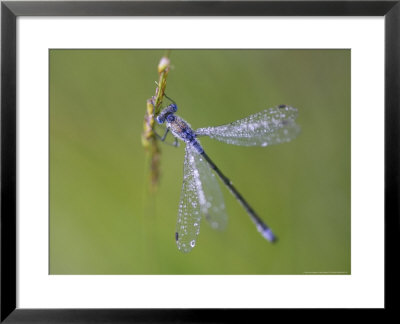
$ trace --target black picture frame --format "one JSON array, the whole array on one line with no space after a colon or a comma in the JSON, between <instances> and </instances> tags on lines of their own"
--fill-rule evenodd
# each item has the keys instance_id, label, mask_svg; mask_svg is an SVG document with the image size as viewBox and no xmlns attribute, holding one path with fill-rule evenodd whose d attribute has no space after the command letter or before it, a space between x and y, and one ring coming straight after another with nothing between
<instances>
[{"instance_id":1,"label":"black picture frame","mask_svg":"<svg viewBox=\"0 0 400 324\"><path fill-rule=\"evenodd\" d=\"M16 20L18 16L384 16L385 22L385 188L385 310L376 310L379 317L396 308L395 296L399 280L395 264L398 254L400 221L399 220L399 165L400 149L399 145L400 101L400 1L263 1L103 1L99 2L77 1L1 1L1 8L1 245L1 298L0 321L6 323L81 323L182 322L231 322L238 321L240 317L259 319L277 315L277 310L177 309L24 309L16 308L17 293L16 288L16 194L17 190L16 175L16 131L16 47L17 39ZM309 316L307 312L297 310L300 316Z\"/></svg>"}]
</instances>

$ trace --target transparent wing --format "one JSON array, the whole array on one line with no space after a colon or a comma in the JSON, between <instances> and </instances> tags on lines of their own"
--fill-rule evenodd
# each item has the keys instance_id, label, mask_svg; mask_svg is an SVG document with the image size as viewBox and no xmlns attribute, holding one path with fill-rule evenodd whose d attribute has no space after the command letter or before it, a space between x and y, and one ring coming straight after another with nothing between
<instances>
[{"instance_id":1,"label":"transparent wing","mask_svg":"<svg viewBox=\"0 0 400 324\"><path fill-rule=\"evenodd\" d=\"M178 216L175 237L178 249L183 252L190 252L196 243L196 240L200 230L200 218L201 220L200 205L198 191L198 172L195 165L193 156L190 148L187 144L185 153L183 183L178 211Z\"/></svg>"},{"instance_id":2,"label":"transparent wing","mask_svg":"<svg viewBox=\"0 0 400 324\"><path fill-rule=\"evenodd\" d=\"M278 144L290 141L296 137L300 131L300 127L295 122L297 115L297 109L286 105L283 105L267 109L242 119L236 121L229 124L216 127L201 128L195 131L197 136L206 136L230 144L246 146L264 146Z\"/></svg>"},{"instance_id":3,"label":"transparent wing","mask_svg":"<svg viewBox=\"0 0 400 324\"><path fill-rule=\"evenodd\" d=\"M204 216L213 229L223 230L226 227L228 218L225 207L224 199L217 179L214 173L202 156L196 152L193 148L190 148L198 173L198 181L197 186L201 211Z\"/></svg>"},{"instance_id":4,"label":"transparent wing","mask_svg":"<svg viewBox=\"0 0 400 324\"><path fill-rule=\"evenodd\" d=\"M184 176L178 212L178 218L176 228L176 240L178 249L184 252L189 252L196 244L197 237L200 231L200 226L201 214L203 214L213 229L225 229L227 222L227 216L223 196L216 178L206 161L191 146L187 144L186 149L184 165Z\"/></svg>"}]
</instances>

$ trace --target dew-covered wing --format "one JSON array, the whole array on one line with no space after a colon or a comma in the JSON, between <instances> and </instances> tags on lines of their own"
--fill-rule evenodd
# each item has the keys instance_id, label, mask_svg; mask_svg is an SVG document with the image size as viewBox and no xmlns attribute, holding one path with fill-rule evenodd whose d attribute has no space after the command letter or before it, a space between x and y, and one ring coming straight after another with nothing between
<instances>
[{"instance_id":1,"label":"dew-covered wing","mask_svg":"<svg viewBox=\"0 0 400 324\"><path fill-rule=\"evenodd\" d=\"M201 218L200 205L198 191L198 172L196 169L192 151L187 144L185 154L183 182L178 211L178 218L177 220L175 237L178 249L183 252L190 252L195 245L200 229L200 222Z\"/></svg>"},{"instance_id":2,"label":"dew-covered wing","mask_svg":"<svg viewBox=\"0 0 400 324\"><path fill-rule=\"evenodd\" d=\"M206 136L230 144L246 146L265 146L278 144L290 141L296 137L300 131L300 127L295 122L298 112L296 108L284 105L281 105L276 107L267 109L226 125L211 127L201 128L195 131L197 136Z\"/></svg>"},{"instance_id":3,"label":"dew-covered wing","mask_svg":"<svg viewBox=\"0 0 400 324\"><path fill-rule=\"evenodd\" d=\"M222 193L215 175L201 155L197 153L191 145L187 145L186 148L184 166L184 176L183 183L178 211L178 217L175 236L178 248L183 252L190 252L192 248L196 245L197 237L200 231L200 225L201 215L203 215L213 229L225 229L227 222L227 216Z\"/></svg>"},{"instance_id":4,"label":"dew-covered wing","mask_svg":"<svg viewBox=\"0 0 400 324\"><path fill-rule=\"evenodd\" d=\"M225 207L224 198L215 174L201 155L196 152L193 148L191 148L196 168L198 171L198 176L197 187L201 211L205 218L213 229L223 230L226 227L228 218Z\"/></svg>"}]
</instances>

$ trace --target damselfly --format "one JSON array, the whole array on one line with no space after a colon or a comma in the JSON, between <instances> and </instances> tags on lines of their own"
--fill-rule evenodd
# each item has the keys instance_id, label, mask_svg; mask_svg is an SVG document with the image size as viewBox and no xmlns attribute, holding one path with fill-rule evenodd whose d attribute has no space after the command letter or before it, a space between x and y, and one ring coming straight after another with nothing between
<instances>
[{"instance_id":1,"label":"damselfly","mask_svg":"<svg viewBox=\"0 0 400 324\"><path fill-rule=\"evenodd\" d=\"M194 131L187 122L175 114L177 110L177 105L172 103L161 111L157 118L159 124L166 123L166 131L162 139L163 141L170 130L174 138L186 142L183 183L179 205L175 237L178 249L184 252L190 252L195 245L200 229L200 222L202 214L214 229L222 229L226 226L227 222L224 200L213 170L245 209L263 237L271 242L276 241L276 237L267 224L262 220L229 180L214 163L205 152L197 137L206 136L230 144L246 146L268 146L291 141L298 135L300 128L295 122L297 115L297 109L286 105L270 108L223 126L201 128Z\"/></svg>"}]
</instances>

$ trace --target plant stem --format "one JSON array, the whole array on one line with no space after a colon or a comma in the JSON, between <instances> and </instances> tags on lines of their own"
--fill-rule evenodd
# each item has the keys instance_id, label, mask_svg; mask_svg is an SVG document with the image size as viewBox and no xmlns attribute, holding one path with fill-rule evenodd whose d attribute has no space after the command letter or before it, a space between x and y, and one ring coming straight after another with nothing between
<instances>
[{"instance_id":1,"label":"plant stem","mask_svg":"<svg viewBox=\"0 0 400 324\"><path fill-rule=\"evenodd\" d=\"M151 192L155 192L159 183L160 175L160 164L161 150L154 131L155 117L159 114L164 96L167 82L167 78L170 67L170 61L167 54L162 57L158 65L159 80L154 96L147 100L146 105L146 113L144 119L144 123L142 137L142 143L148 154L148 158L150 162L150 188Z\"/></svg>"}]
</instances>

